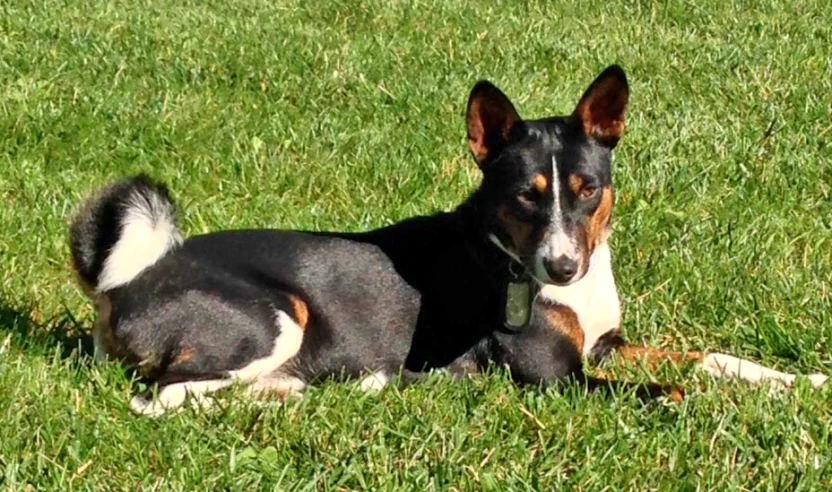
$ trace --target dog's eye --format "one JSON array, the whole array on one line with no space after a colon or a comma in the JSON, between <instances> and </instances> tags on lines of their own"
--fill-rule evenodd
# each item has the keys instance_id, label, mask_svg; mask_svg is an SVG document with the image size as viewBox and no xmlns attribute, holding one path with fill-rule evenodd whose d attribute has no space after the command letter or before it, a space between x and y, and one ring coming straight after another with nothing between
<instances>
[{"instance_id":1,"label":"dog's eye","mask_svg":"<svg viewBox=\"0 0 832 492\"><path fill-rule=\"evenodd\" d=\"M521 203L528 204L534 204L540 198L540 194L537 190L533 189L529 189L522 192L518 195L518 198Z\"/></svg>"},{"instance_id":2,"label":"dog's eye","mask_svg":"<svg viewBox=\"0 0 832 492\"><path fill-rule=\"evenodd\" d=\"M592 186L586 186L582 188L579 194L580 198L585 199L589 199L594 197L597 193L599 188Z\"/></svg>"}]
</instances>

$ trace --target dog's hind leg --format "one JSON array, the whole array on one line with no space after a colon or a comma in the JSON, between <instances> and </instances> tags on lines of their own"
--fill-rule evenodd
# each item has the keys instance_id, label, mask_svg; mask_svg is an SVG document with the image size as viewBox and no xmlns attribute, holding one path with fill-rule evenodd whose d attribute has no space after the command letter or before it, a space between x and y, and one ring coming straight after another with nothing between
<instances>
[{"instance_id":1,"label":"dog's hind leg","mask_svg":"<svg viewBox=\"0 0 832 492\"><path fill-rule=\"evenodd\" d=\"M267 376L262 377L253 382L247 389L247 394L254 396L267 396L271 395L276 396L281 400L288 396L299 397L306 386L304 381L296 377L284 375L278 372Z\"/></svg>"},{"instance_id":2,"label":"dog's hind leg","mask_svg":"<svg viewBox=\"0 0 832 492\"><path fill-rule=\"evenodd\" d=\"M275 310L274 320L278 328L271 353L265 357L253 360L244 366L234 370L217 373L204 370L206 363L210 358L199 350L187 349L182 351L168 368L166 373L156 381L162 387L156 399L152 400L141 396L134 397L130 403L131 410L140 415L157 416L168 410L180 407L189 396L199 399L200 405L206 401L205 395L232 385L236 382L244 384L254 384L262 390L276 380L274 374L284 364L299 352L303 339L304 329L289 314L281 310Z\"/></svg>"},{"instance_id":3,"label":"dog's hind leg","mask_svg":"<svg viewBox=\"0 0 832 492\"><path fill-rule=\"evenodd\" d=\"M295 321L289 314L281 310L276 310L276 323L280 331L274 341L272 353L266 357L252 361L242 368L229 372L230 377L244 383L251 383L263 378L267 378L286 362L297 354L300 350L304 334L304 328Z\"/></svg>"},{"instance_id":4,"label":"dog's hind leg","mask_svg":"<svg viewBox=\"0 0 832 492\"><path fill-rule=\"evenodd\" d=\"M188 397L194 398L200 401L209 393L228 387L235 382L230 379L212 379L214 380L190 381L170 384L163 387L156 397L152 399L137 395L132 398L129 405L131 411L137 414L152 417L159 417L167 411L180 407Z\"/></svg>"}]
</instances>

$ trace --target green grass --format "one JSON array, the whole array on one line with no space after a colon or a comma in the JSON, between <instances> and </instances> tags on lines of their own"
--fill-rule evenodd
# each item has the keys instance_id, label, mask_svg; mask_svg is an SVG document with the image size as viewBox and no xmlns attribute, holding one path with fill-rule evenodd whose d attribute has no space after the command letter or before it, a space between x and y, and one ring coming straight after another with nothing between
<instances>
[{"instance_id":1,"label":"green grass","mask_svg":"<svg viewBox=\"0 0 832 492\"><path fill-rule=\"evenodd\" d=\"M0 344L0 470L0 487L12 489L148 489L489 490L824 490L832 473L832 390L799 390L774 398L764 389L707 382L707 390L679 405L643 405L625 393L615 397L516 390L502 374L456 384L440 378L409 389L364 396L347 384L327 384L284 406L244 404L208 415L185 412L157 420L137 419L126 410L132 383L118 366L92 364L72 351L92 322L92 308L74 286L68 264L65 221L84 196L108 180L144 170L169 183L183 208L182 227L190 234L229 228L260 227L363 230L421 213L452 209L477 185L479 174L465 147L462 119L467 92L478 78L491 78L512 97L522 115L533 117L571 111L581 92L605 65L619 62L629 71L632 90L628 132L617 154L614 175L618 193L613 242L628 339L674 349L719 349L792 371L832 373L832 245L830 111L832 104L832 5L822 0L619 2L501 1L494 4L432 0L313 2L290 0L69 2L13 0L0 3Z\"/></svg>"}]
</instances>

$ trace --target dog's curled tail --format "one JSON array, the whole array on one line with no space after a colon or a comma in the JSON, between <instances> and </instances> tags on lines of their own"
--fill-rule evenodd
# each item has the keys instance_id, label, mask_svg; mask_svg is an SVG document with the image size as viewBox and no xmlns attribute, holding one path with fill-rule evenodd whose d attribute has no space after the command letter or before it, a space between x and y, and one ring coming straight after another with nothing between
<instances>
[{"instance_id":1,"label":"dog's curled tail","mask_svg":"<svg viewBox=\"0 0 832 492\"><path fill-rule=\"evenodd\" d=\"M87 201L70 226L70 246L74 267L85 290L102 293L128 283L182 242L182 237L176 226L176 208L165 186L154 181L145 175L139 175L105 186Z\"/></svg>"}]
</instances>

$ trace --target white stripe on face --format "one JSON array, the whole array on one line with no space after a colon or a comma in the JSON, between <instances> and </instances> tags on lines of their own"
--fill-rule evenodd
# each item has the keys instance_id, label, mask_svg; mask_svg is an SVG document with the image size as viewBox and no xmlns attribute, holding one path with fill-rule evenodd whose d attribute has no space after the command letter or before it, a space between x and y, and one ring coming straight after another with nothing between
<instances>
[{"instance_id":1,"label":"white stripe on face","mask_svg":"<svg viewBox=\"0 0 832 492\"><path fill-rule=\"evenodd\" d=\"M542 266L543 258L554 260L562 256L566 256L570 258L577 259L577 249L574 240L568 236L565 230L564 220L561 202L561 191L562 187L556 158L552 156L552 178L551 183L553 195L553 202L551 214L551 219L546 236L548 238L546 242L542 244L538 252L538 261Z\"/></svg>"},{"instance_id":2,"label":"white stripe on face","mask_svg":"<svg viewBox=\"0 0 832 492\"><path fill-rule=\"evenodd\" d=\"M561 189L560 174L557 165L556 157L552 156L552 165L553 177L552 181L553 195L552 221L549 226L550 238L548 242L550 250L551 258L556 258L562 255L574 256L575 252L575 247L572 239L566 234L564 225L563 212L561 206Z\"/></svg>"},{"instance_id":3,"label":"white stripe on face","mask_svg":"<svg viewBox=\"0 0 832 492\"><path fill-rule=\"evenodd\" d=\"M550 279L544 264L546 260L555 260L563 256L567 257L579 262L578 249L573 239L566 233L561 202L561 181L556 158L552 156L552 175L551 184L553 196L553 203L551 213L551 219L545 235L546 241L541 244L535 255L535 275L541 279Z\"/></svg>"}]
</instances>

